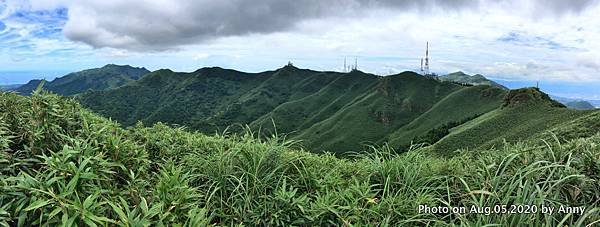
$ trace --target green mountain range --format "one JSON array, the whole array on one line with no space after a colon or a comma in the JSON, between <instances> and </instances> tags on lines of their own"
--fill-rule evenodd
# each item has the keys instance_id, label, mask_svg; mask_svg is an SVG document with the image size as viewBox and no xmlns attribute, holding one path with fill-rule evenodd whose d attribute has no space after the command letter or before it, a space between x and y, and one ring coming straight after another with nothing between
<instances>
[{"instance_id":1,"label":"green mountain range","mask_svg":"<svg viewBox=\"0 0 600 227\"><path fill-rule=\"evenodd\" d=\"M537 89L532 88L509 91L497 86L464 84L454 81L423 77L411 71L383 77L357 71L347 73L315 71L288 66L277 70L258 73L248 73L219 68L205 68L189 73L180 73L165 69L150 73L138 80L114 89L87 92L78 96L79 102L92 110L128 126L140 121L148 125L160 122L182 126L205 133L226 132L234 133L242 130L245 125L266 135L278 133L300 141L308 150L341 153L364 150L365 145L378 145L387 143L398 149L406 149L413 143L423 143L432 144L431 149L446 153L463 148L485 148L498 145L506 141L516 141L542 137L548 132L567 122L586 117L593 112L571 110L556 102Z\"/></svg>"},{"instance_id":2,"label":"green mountain range","mask_svg":"<svg viewBox=\"0 0 600 227\"><path fill-rule=\"evenodd\" d=\"M70 96L90 90L104 90L118 87L135 80L150 72L144 68L137 68L126 65L124 66L110 64L100 68L84 70L79 72L71 73L62 77L57 78L52 81L36 80L32 80L26 84L12 90L24 95L28 95L37 88L40 83L44 82L44 89L60 95Z\"/></svg>"},{"instance_id":3,"label":"green mountain range","mask_svg":"<svg viewBox=\"0 0 600 227\"><path fill-rule=\"evenodd\" d=\"M594 111L580 111L568 109L536 88L510 90L480 75L472 76L459 72L436 78L423 77L413 72L408 72L387 76L377 76L355 70L349 73L322 72L288 66L272 71L257 73L247 73L215 67L203 68L191 73L174 72L167 69L150 72L145 69L128 66L107 65L103 67L69 74L45 84L44 89L66 96L73 95L86 107L105 116L116 120L125 126L132 126L139 121L149 126L159 122L182 126L205 133L235 133L245 130L245 126L264 135L281 134L298 141L308 149L316 152L327 151L339 154L364 150L366 145L380 145L386 143L399 150L405 150L415 144L433 145L429 148L448 155L458 149L489 148L503 143L543 138L547 138L550 132L555 132L566 138L576 138L600 127L592 123L597 117ZM28 94L38 86L41 81L35 80L16 89L22 94ZM569 125L578 125L582 127L574 128Z\"/></svg>"},{"instance_id":4,"label":"green mountain range","mask_svg":"<svg viewBox=\"0 0 600 227\"><path fill-rule=\"evenodd\" d=\"M464 86L423 77L415 73L409 72L383 77L356 71L350 73L320 72L287 66L278 70L252 74L218 68L204 68L192 73L178 73L167 70L160 70L147 75L137 81L113 90L88 92L79 97L82 104L97 112L110 117L126 125L132 125L139 121L148 124L163 122L180 125L207 133L220 132L235 124L248 125L252 128L269 134L277 132L287 134L293 139L300 140L311 150L341 152L361 150L365 144L378 144L389 140L396 146L408 145L414 138L446 123L464 120L496 109L501 103L506 91L488 86Z\"/></svg>"}]
</instances>

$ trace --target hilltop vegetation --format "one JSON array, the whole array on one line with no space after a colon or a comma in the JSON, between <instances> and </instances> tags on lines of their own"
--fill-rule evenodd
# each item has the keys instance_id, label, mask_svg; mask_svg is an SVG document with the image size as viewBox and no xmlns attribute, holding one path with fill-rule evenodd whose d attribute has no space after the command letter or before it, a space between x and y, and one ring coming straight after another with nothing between
<instances>
[{"instance_id":1,"label":"hilltop vegetation","mask_svg":"<svg viewBox=\"0 0 600 227\"><path fill-rule=\"evenodd\" d=\"M596 111L580 111L568 109L563 105L558 102L551 99L548 95L543 93L538 88L522 88L524 89L511 90L504 99L502 107L487 113L473 120L452 129L448 135L432 146L434 150L441 152L451 152L460 149L474 149L481 148L485 149L500 145L507 141L511 142L524 141L534 138L539 139L543 138L548 139L550 131L556 133L557 138L564 138L572 139L590 135L585 133L573 134L569 136L564 133L559 133L558 128L574 124L577 120L586 119L593 121L600 120ZM600 130L597 124L578 124L580 128L573 131L584 131L594 133Z\"/></svg>"},{"instance_id":2,"label":"hilltop vegetation","mask_svg":"<svg viewBox=\"0 0 600 227\"><path fill-rule=\"evenodd\" d=\"M44 89L45 89L54 93L67 96L75 95L90 90L105 90L118 87L130 82L138 79L142 76L150 72L144 68L137 68L129 66L122 66L110 64L100 68L84 70L79 72L71 73L62 77L57 78L52 81L36 80L32 80L26 84L12 90L24 95L28 95L38 87L40 83L44 82Z\"/></svg>"},{"instance_id":3,"label":"hilltop vegetation","mask_svg":"<svg viewBox=\"0 0 600 227\"><path fill-rule=\"evenodd\" d=\"M449 81L458 83L462 84L475 85L486 85L496 87L501 89L508 90L506 87L494 81L490 80L483 76L479 74L473 75L472 76L464 73L465 72L458 71L460 72L456 72L448 74L444 76L440 77L440 80L445 81Z\"/></svg>"},{"instance_id":4,"label":"hilltop vegetation","mask_svg":"<svg viewBox=\"0 0 600 227\"><path fill-rule=\"evenodd\" d=\"M503 145L491 150L464 151L452 158L444 158L421 148L398 155L387 146L368 149L368 153L349 159L340 159L328 154L312 154L297 148L294 142L275 137L261 138L249 131L239 134L209 136L159 124L149 128L139 124L125 130L114 122L91 113L72 100L52 95L35 93L30 98L8 93L0 93L0 226L60 225L176 226L239 225L393 225L470 225L477 226L495 224L506 226L520 225L581 226L594 223L599 219L600 180L600 135L590 134L589 138L558 142L549 141L543 146L523 143ZM537 207L584 206L585 212L574 214L533 212L508 214L436 214L419 212L419 204L434 207L481 207L499 205L533 205Z\"/></svg>"},{"instance_id":5,"label":"hilltop vegetation","mask_svg":"<svg viewBox=\"0 0 600 227\"><path fill-rule=\"evenodd\" d=\"M341 153L361 150L365 144L381 144L386 141L393 141L394 146L408 145L413 138L426 134L429 130L451 122L456 122L491 111L500 105L507 91L487 86L463 86L448 82L442 82L410 72L383 77L356 71L350 73L320 72L288 66L277 70L260 73L247 73L218 68L204 68L191 73L178 73L167 70L160 70L149 74L137 81L113 90L89 92L81 95L79 99L83 105L105 116L110 117L125 125L132 125L139 121L148 124L160 122L185 126L206 133L229 131L236 132L239 128L226 128L232 125L249 125L253 130L268 134L274 133L287 134L289 138L300 140L308 148L316 151L327 150Z\"/></svg>"}]
</instances>

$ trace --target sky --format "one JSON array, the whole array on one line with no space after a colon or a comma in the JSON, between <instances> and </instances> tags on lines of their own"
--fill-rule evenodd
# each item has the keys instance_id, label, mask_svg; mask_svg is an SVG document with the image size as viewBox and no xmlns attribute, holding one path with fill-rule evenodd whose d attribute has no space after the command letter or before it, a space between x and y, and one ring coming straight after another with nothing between
<instances>
[{"instance_id":1,"label":"sky","mask_svg":"<svg viewBox=\"0 0 600 227\"><path fill-rule=\"evenodd\" d=\"M345 57L350 62L358 60L359 70L381 75L389 75L409 70L418 71L425 51L426 41L430 43L431 71L440 74L457 71L484 75L513 88L533 85L539 80L541 89L551 94L574 98L600 99L600 37L600 0L152 0L0 0L0 84L24 83L33 78L51 79L70 72L99 67L111 63L145 67L151 70L169 68L178 71L193 71L202 67L216 66L251 72L257 72L276 69L291 61L300 68L342 71Z\"/></svg>"}]
</instances>

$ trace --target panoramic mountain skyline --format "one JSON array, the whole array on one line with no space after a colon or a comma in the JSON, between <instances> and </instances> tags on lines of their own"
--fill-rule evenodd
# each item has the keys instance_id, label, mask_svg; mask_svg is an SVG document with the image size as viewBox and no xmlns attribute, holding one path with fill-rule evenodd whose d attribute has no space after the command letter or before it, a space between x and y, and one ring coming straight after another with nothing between
<instances>
[{"instance_id":1,"label":"panoramic mountain skyline","mask_svg":"<svg viewBox=\"0 0 600 227\"><path fill-rule=\"evenodd\" d=\"M600 223L600 53L600 0L0 0L0 226L473 226L591 226Z\"/></svg>"},{"instance_id":2,"label":"panoramic mountain skyline","mask_svg":"<svg viewBox=\"0 0 600 227\"><path fill-rule=\"evenodd\" d=\"M593 88L600 85L600 44L593 41L600 39L600 21L594 18L600 11L599 0L559 1L497 1L491 0L469 1L391 1L333 0L271 1L132 1L0 0L0 68L0 84L24 83L33 78L52 78L74 72L111 63L132 65L153 70L168 68L178 71L193 71L201 67L214 66L256 72L278 68L289 60L299 67L320 70L342 71L344 58L351 62L357 57L360 70L381 75L393 74L408 70L417 71L425 50L425 42L430 41L431 70L439 74L461 71L471 74L481 74L497 81L510 88L535 85L535 81L540 81L541 88L551 94L574 98L600 99L600 93Z\"/></svg>"}]
</instances>

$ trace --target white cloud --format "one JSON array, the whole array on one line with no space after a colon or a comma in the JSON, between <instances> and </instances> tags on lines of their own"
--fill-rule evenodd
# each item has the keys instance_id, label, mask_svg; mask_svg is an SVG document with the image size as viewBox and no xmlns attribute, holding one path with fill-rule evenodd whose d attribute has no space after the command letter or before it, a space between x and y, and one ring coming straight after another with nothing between
<instances>
[{"instance_id":1,"label":"white cloud","mask_svg":"<svg viewBox=\"0 0 600 227\"><path fill-rule=\"evenodd\" d=\"M486 75L501 79L599 80L595 67L597 55L583 57L585 53L600 53L600 20L595 19L600 12L597 0L551 1L488 0L456 1L428 0L421 1L335 0L224 0L220 1L164 0L149 1L135 0L124 1L116 0L93 1L89 0L32 0L30 8L43 9L65 6L69 7L69 17L63 32L69 39L98 49L92 51L87 49L77 54L87 53L87 57L70 60L85 62L135 64L153 69L164 68L187 71L206 66L218 66L250 71L270 70L292 60L297 66L325 70L341 70L344 56L350 61L358 57L361 70L382 74L388 74L417 69L427 41L431 41L432 70L442 73L459 70ZM39 43L40 53L49 53L63 45L82 50L81 45L67 41L56 43L32 39ZM512 33L517 34L520 41L498 41ZM23 26L21 32L30 34L35 28Z\"/></svg>"},{"instance_id":2,"label":"white cloud","mask_svg":"<svg viewBox=\"0 0 600 227\"><path fill-rule=\"evenodd\" d=\"M201 60L206 59L212 56L211 54L201 53L200 54L196 54L193 58L193 60Z\"/></svg>"},{"instance_id":3,"label":"white cloud","mask_svg":"<svg viewBox=\"0 0 600 227\"><path fill-rule=\"evenodd\" d=\"M122 1L118 0L105 0L101 1L89 0L54 0L48 1L34 0L34 4L39 8L46 8L52 6L68 5L70 18L65 28L65 35L73 40L83 42L95 47L109 47L141 51L162 51L167 49L180 48L184 45L203 43L217 38L233 36L242 36L255 33L269 34L274 32L291 31L300 23L310 20L328 20L337 18L352 19L361 18L373 11L389 9L397 13L417 12L425 17L430 13L442 10L451 14L466 12L489 12L497 9L501 9L529 17L543 18L548 17L559 17L582 13L597 4L599 0L582 0L568 1L567 5L564 0L532 0L528 1L514 0L499 1L495 0L404 0L400 1L388 0L224 0L220 1L210 0L157 0L153 1L137 0Z\"/></svg>"},{"instance_id":4,"label":"white cloud","mask_svg":"<svg viewBox=\"0 0 600 227\"><path fill-rule=\"evenodd\" d=\"M69 2L69 20L66 25L65 32L66 36L73 40L83 42L95 47L110 47L142 51L160 51L179 47L182 45L199 43L222 37L245 35L255 33L269 33L289 30L295 27L298 23L307 19L313 19L334 16L356 16L362 14L362 10L374 9L381 7L390 7L402 11L429 7L458 8L473 5L470 0L431 0L427 1L413 0L398 1L386 0L264 0L257 1L239 0L210 1L182 0L175 1L165 0L150 1L136 0L131 1L109 0L99 1L79 0Z\"/></svg>"},{"instance_id":5,"label":"white cloud","mask_svg":"<svg viewBox=\"0 0 600 227\"><path fill-rule=\"evenodd\" d=\"M595 72L600 73L600 53L596 52L587 52L579 54L576 58L575 58L577 66L586 68L592 70L597 71Z\"/></svg>"}]
</instances>

